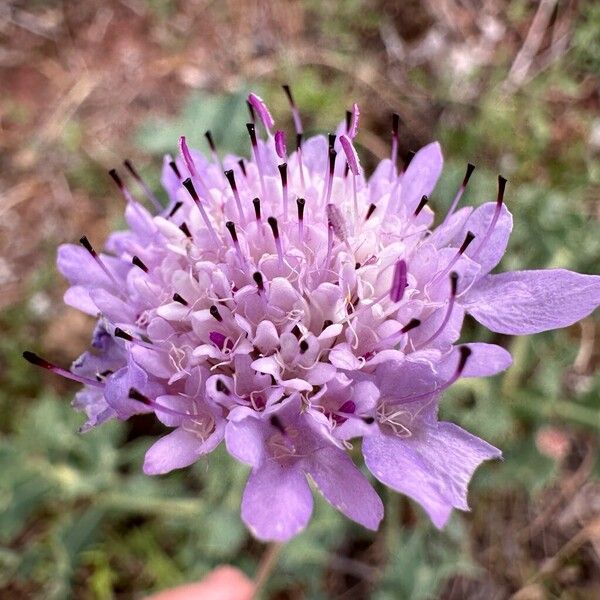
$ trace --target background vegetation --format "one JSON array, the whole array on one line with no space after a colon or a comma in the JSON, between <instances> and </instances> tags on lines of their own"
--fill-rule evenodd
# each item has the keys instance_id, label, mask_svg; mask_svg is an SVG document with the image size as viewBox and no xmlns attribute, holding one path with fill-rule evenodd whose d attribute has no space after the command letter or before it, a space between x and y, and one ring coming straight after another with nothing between
<instances>
[{"instance_id":1,"label":"background vegetation","mask_svg":"<svg viewBox=\"0 0 600 600\"><path fill-rule=\"evenodd\" d=\"M433 203L444 212L468 160L478 167L465 201L477 204L493 198L497 171L509 177L508 203L517 223L504 268L562 266L597 274L600 261L600 93L600 4L591 0L405 0L209 1L205 0L7 1L0 4L0 191L0 596L8 598L133 598L202 576L214 566L227 561L254 575L265 547L250 538L239 519L239 498L247 471L219 452L187 470L151 480L140 473L143 452L160 429L146 418L110 424L83 436L76 432L83 419L68 406L77 387L33 370L21 360L22 349L32 348L66 365L86 347L93 323L61 303L65 286L54 267L57 244L87 234L99 247L108 231L119 225L123 206L105 171L131 157L156 188L162 153L174 150L182 132L204 149L203 132L210 127L221 150L246 151L244 94L252 87L266 98L280 122L291 126L280 84L290 82L310 131L330 131L354 100L363 113L359 142L366 166L387 154L391 111L402 115L402 152L440 138L447 156L447 167ZM470 491L472 513L455 515L446 531L437 532L413 503L384 491L387 518L377 535L355 527L319 500L310 528L285 548L264 593L270 599L410 599L600 598L600 483L597 457L600 428L600 314L566 330L518 340L486 333L470 323L464 337L491 340L510 348L516 363L506 374L489 380L466 380L446 394L444 414L505 450L505 462L482 466Z\"/></svg>"}]
</instances>

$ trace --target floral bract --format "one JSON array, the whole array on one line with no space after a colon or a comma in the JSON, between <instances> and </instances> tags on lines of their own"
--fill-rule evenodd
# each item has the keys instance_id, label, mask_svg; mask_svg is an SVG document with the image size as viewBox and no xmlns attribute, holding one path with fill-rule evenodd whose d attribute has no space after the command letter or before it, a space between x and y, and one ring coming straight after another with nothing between
<instances>
[{"instance_id":1,"label":"floral bract","mask_svg":"<svg viewBox=\"0 0 600 600\"><path fill-rule=\"evenodd\" d=\"M111 419L126 419L138 413L153 413L170 431L147 451L143 470L151 476L188 466L224 442L232 457L252 467L241 505L242 518L258 539L285 541L302 530L309 522L313 502L307 476L334 507L363 526L376 530L383 516L383 504L368 480L350 458L349 451L360 437L365 465L379 481L419 502L439 528L446 523L453 508L467 510L467 485L480 462L501 456L499 450L451 423L438 421L437 410L442 393L459 378L494 375L511 365L510 354L497 345L478 343L456 345L466 313L494 332L523 335L566 326L588 315L600 302L600 278L559 269L490 274L505 252L513 220L503 201L505 180L499 177L498 199L475 208L457 208L474 167L469 167L451 207L437 227L427 202L442 170L442 155L437 142L420 149L400 172L396 167L398 119L394 119L392 159L382 160L368 179L363 172L354 145L360 115L356 104L335 135L303 138L301 118L287 87L296 129L293 150L260 98L251 93L248 102L258 121L249 125L251 159L217 155L210 134L211 158L189 148L182 136L178 158L166 157L161 178L169 203L154 215L133 197L116 172L111 172L125 198L128 230L111 234L104 253L97 253L87 239L60 247L57 266L72 285L65 294L66 303L98 319L91 347L67 372L28 352L28 360L84 384L73 405L88 414L84 431ZM130 163L126 164L155 206L156 200Z\"/></svg>"}]
</instances>

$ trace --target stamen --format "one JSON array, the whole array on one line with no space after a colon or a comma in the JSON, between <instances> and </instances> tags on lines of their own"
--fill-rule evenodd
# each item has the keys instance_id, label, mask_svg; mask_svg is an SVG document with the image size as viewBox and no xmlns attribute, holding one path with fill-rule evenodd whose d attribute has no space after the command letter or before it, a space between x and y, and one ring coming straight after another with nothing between
<instances>
[{"instance_id":1,"label":"stamen","mask_svg":"<svg viewBox=\"0 0 600 600\"><path fill-rule=\"evenodd\" d=\"M115 169L109 170L109 174L123 195L126 201L131 203L135 202L134 198L129 190L125 185Z\"/></svg>"},{"instance_id":2,"label":"stamen","mask_svg":"<svg viewBox=\"0 0 600 600\"><path fill-rule=\"evenodd\" d=\"M371 354L383 349L395 347L400 341L405 334L418 327L421 325L421 321L417 318L413 318L402 328L398 331L387 337L380 340L375 346Z\"/></svg>"},{"instance_id":3,"label":"stamen","mask_svg":"<svg viewBox=\"0 0 600 600\"><path fill-rule=\"evenodd\" d=\"M388 402L389 405L412 402L424 399L434 394L439 394L451 386L459 379L463 372L467 362L472 352L467 346L460 346L458 349L460 354L458 363L455 372L447 382L429 391L414 395L400 398L396 398Z\"/></svg>"},{"instance_id":4,"label":"stamen","mask_svg":"<svg viewBox=\"0 0 600 600\"><path fill-rule=\"evenodd\" d=\"M468 184L470 178L475 168L474 164L468 163L465 175L461 184L443 221L442 226L447 223L447 222L454 212L464 193Z\"/></svg>"},{"instance_id":5,"label":"stamen","mask_svg":"<svg viewBox=\"0 0 600 600\"><path fill-rule=\"evenodd\" d=\"M256 120L255 112L253 107L249 100L246 100L246 102L250 117L251 124L255 124Z\"/></svg>"},{"instance_id":6,"label":"stamen","mask_svg":"<svg viewBox=\"0 0 600 600\"><path fill-rule=\"evenodd\" d=\"M223 321L222 317L219 312L217 307L215 305L211 305L209 311L212 317L216 319L219 323Z\"/></svg>"},{"instance_id":7,"label":"stamen","mask_svg":"<svg viewBox=\"0 0 600 600\"><path fill-rule=\"evenodd\" d=\"M179 293L175 293L173 296L173 301L177 302L183 305L183 306L187 306L189 305L188 301L183 298Z\"/></svg>"},{"instance_id":8,"label":"stamen","mask_svg":"<svg viewBox=\"0 0 600 600\"><path fill-rule=\"evenodd\" d=\"M70 371L53 364L35 354L35 353L29 351L25 351L22 355L25 360L34 365L47 370L55 374L79 383L96 387L103 388L104 384L94 379L81 376L75 374Z\"/></svg>"},{"instance_id":9,"label":"stamen","mask_svg":"<svg viewBox=\"0 0 600 600\"><path fill-rule=\"evenodd\" d=\"M169 163L170 168L171 168L178 179L181 180L182 178L181 174L177 165L175 161L171 160Z\"/></svg>"},{"instance_id":10,"label":"stamen","mask_svg":"<svg viewBox=\"0 0 600 600\"><path fill-rule=\"evenodd\" d=\"M177 201L174 205L170 212L169 211L168 218L169 218L173 217L178 210L180 209L183 204L183 202L181 201Z\"/></svg>"},{"instance_id":11,"label":"stamen","mask_svg":"<svg viewBox=\"0 0 600 600\"><path fill-rule=\"evenodd\" d=\"M223 171L223 166L217 152L216 146L210 130L207 130L204 134L207 140L211 153L214 162L219 165L220 170Z\"/></svg>"},{"instance_id":12,"label":"stamen","mask_svg":"<svg viewBox=\"0 0 600 600\"><path fill-rule=\"evenodd\" d=\"M418 318L413 318L399 331L404 334L412 330L421 325L421 320L417 319Z\"/></svg>"},{"instance_id":13,"label":"stamen","mask_svg":"<svg viewBox=\"0 0 600 600\"><path fill-rule=\"evenodd\" d=\"M428 203L429 199L427 195L423 195L417 207L414 212L414 217L418 216L422 210L426 205Z\"/></svg>"},{"instance_id":14,"label":"stamen","mask_svg":"<svg viewBox=\"0 0 600 600\"><path fill-rule=\"evenodd\" d=\"M282 163L284 164L278 165L282 186L283 214L285 223L288 219L288 182L287 163Z\"/></svg>"},{"instance_id":15,"label":"stamen","mask_svg":"<svg viewBox=\"0 0 600 600\"><path fill-rule=\"evenodd\" d=\"M133 256L132 260L132 264L138 267L143 271L148 274L148 268L138 256Z\"/></svg>"},{"instance_id":16,"label":"stamen","mask_svg":"<svg viewBox=\"0 0 600 600\"><path fill-rule=\"evenodd\" d=\"M240 260L241 264L245 266L246 260L242 252L237 235L235 224L231 221L227 221L225 225L229 232L232 238L234 245L236 251Z\"/></svg>"},{"instance_id":17,"label":"stamen","mask_svg":"<svg viewBox=\"0 0 600 600\"><path fill-rule=\"evenodd\" d=\"M261 206L260 199L257 197L252 200L255 212L256 221L260 222L261 220Z\"/></svg>"},{"instance_id":18,"label":"stamen","mask_svg":"<svg viewBox=\"0 0 600 600\"><path fill-rule=\"evenodd\" d=\"M303 241L304 235L304 227L303 222L304 218L305 200L304 198L297 198L296 203L297 203L298 225L298 229L299 239Z\"/></svg>"},{"instance_id":19,"label":"stamen","mask_svg":"<svg viewBox=\"0 0 600 600\"><path fill-rule=\"evenodd\" d=\"M466 250L474 239L475 235L470 231L468 231L462 244L456 254L447 266L441 271L433 277L430 283L436 282L448 273Z\"/></svg>"},{"instance_id":20,"label":"stamen","mask_svg":"<svg viewBox=\"0 0 600 600\"><path fill-rule=\"evenodd\" d=\"M253 279L255 282L260 292L264 291L264 283L262 275L260 272L257 271L253 273Z\"/></svg>"},{"instance_id":21,"label":"stamen","mask_svg":"<svg viewBox=\"0 0 600 600\"><path fill-rule=\"evenodd\" d=\"M150 188L142 178L129 160L125 160L124 165L133 177L138 183L148 198L154 206L157 211L162 211L162 206L160 202Z\"/></svg>"},{"instance_id":22,"label":"stamen","mask_svg":"<svg viewBox=\"0 0 600 600\"><path fill-rule=\"evenodd\" d=\"M299 111L294 101L291 91L290 86L286 84L282 86L287 97L291 108L293 121L294 121L295 130L297 134L303 134L303 129Z\"/></svg>"},{"instance_id":23,"label":"stamen","mask_svg":"<svg viewBox=\"0 0 600 600\"><path fill-rule=\"evenodd\" d=\"M166 352L164 349L157 346L148 342L135 338L130 334L119 327L115 327L114 333L114 337L122 339L126 341L145 348L161 352Z\"/></svg>"},{"instance_id":24,"label":"stamen","mask_svg":"<svg viewBox=\"0 0 600 600\"><path fill-rule=\"evenodd\" d=\"M82 236L79 241L82 246L87 250L94 260L107 276L112 281L115 286L120 287L120 285L112 273L105 264L100 257L96 252L89 241L86 236Z\"/></svg>"},{"instance_id":25,"label":"stamen","mask_svg":"<svg viewBox=\"0 0 600 600\"><path fill-rule=\"evenodd\" d=\"M253 155L259 174L261 189L263 197L266 197L264 178L262 163L258 146L257 141L256 132L254 123L247 123L246 125L248 132L250 136Z\"/></svg>"},{"instance_id":26,"label":"stamen","mask_svg":"<svg viewBox=\"0 0 600 600\"><path fill-rule=\"evenodd\" d=\"M447 309L443 320L439 327L424 341L414 348L415 350L419 350L429 344L439 336L445 328L451 317L455 302L458 280L458 275L455 271L450 274L451 290L451 294L448 303Z\"/></svg>"},{"instance_id":27,"label":"stamen","mask_svg":"<svg viewBox=\"0 0 600 600\"><path fill-rule=\"evenodd\" d=\"M207 214L201 201L198 195L192 182L192 179L188 177L182 183L194 201L196 205L199 209L203 220L215 245L218 244L218 239Z\"/></svg>"},{"instance_id":28,"label":"stamen","mask_svg":"<svg viewBox=\"0 0 600 600\"><path fill-rule=\"evenodd\" d=\"M333 179L337 154L334 148L329 148L329 164L328 169L327 184L325 192L325 203L329 204L331 196L333 184Z\"/></svg>"},{"instance_id":29,"label":"stamen","mask_svg":"<svg viewBox=\"0 0 600 600\"><path fill-rule=\"evenodd\" d=\"M392 284L390 291L390 298L392 302L396 303L401 301L404 295L405 289L407 285L407 267L406 262L402 259L400 259L395 266L394 274Z\"/></svg>"},{"instance_id":30,"label":"stamen","mask_svg":"<svg viewBox=\"0 0 600 600\"><path fill-rule=\"evenodd\" d=\"M187 413L182 411L178 411L169 407L167 407L151 399L144 395L135 388L129 388L128 396L129 398L140 402L154 409L173 416L188 418L192 418L196 415L192 413Z\"/></svg>"},{"instance_id":31,"label":"stamen","mask_svg":"<svg viewBox=\"0 0 600 600\"><path fill-rule=\"evenodd\" d=\"M365 219L367 222L374 212L376 208L376 205L374 204L370 204L368 208L367 213Z\"/></svg>"},{"instance_id":32,"label":"stamen","mask_svg":"<svg viewBox=\"0 0 600 600\"><path fill-rule=\"evenodd\" d=\"M279 234L278 225L277 219L272 216L267 219L268 223L272 230L273 234L278 255L279 263L280 268L283 267L283 250Z\"/></svg>"},{"instance_id":33,"label":"stamen","mask_svg":"<svg viewBox=\"0 0 600 600\"><path fill-rule=\"evenodd\" d=\"M498 178L498 191L495 209L493 216L484 236L478 246L470 256L473 260L477 254L478 254L489 239L495 227L501 212L507 179L499 175Z\"/></svg>"},{"instance_id":34,"label":"stamen","mask_svg":"<svg viewBox=\"0 0 600 600\"><path fill-rule=\"evenodd\" d=\"M242 223L246 222L245 221L245 216L242 208L241 199L238 191L236 182L234 172L233 170L228 170L224 173L229 183L232 190L237 207L239 216Z\"/></svg>"},{"instance_id":35,"label":"stamen","mask_svg":"<svg viewBox=\"0 0 600 600\"><path fill-rule=\"evenodd\" d=\"M238 164L241 170L244 177L247 177L247 174L245 162L243 158L241 158L240 160L239 158Z\"/></svg>"},{"instance_id":36,"label":"stamen","mask_svg":"<svg viewBox=\"0 0 600 600\"><path fill-rule=\"evenodd\" d=\"M223 393L228 396L232 393L231 392L227 385L225 384L223 380L219 378L219 379L216 380L216 384L215 385L216 389L219 393Z\"/></svg>"},{"instance_id":37,"label":"stamen","mask_svg":"<svg viewBox=\"0 0 600 600\"><path fill-rule=\"evenodd\" d=\"M186 222L183 222L179 227L179 228L184 234L187 238L192 239L192 235Z\"/></svg>"}]
</instances>

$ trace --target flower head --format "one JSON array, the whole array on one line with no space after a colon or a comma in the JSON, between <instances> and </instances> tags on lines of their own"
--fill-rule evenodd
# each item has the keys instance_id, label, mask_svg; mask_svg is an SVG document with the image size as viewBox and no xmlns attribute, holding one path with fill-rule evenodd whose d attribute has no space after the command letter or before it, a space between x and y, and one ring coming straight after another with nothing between
<instances>
[{"instance_id":1,"label":"flower head","mask_svg":"<svg viewBox=\"0 0 600 600\"><path fill-rule=\"evenodd\" d=\"M84 384L73 405L88 415L84 431L112 418L125 419L137 413L153 413L170 431L148 450L143 468L150 476L190 465L224 440L229 454L253 468L242 501L242 518L259 539L285 540L305 528L313 503L307 475L330 503L361 525L376 530L384 512L380 498L348 455L353 439L361 438L365 465L379 481L418 500L439 528L445 524L453 508L467 510L467 485L480 462L500 456L500 451L453 424L437 421L437 407L443 392L459 378L492 375L510 366L510 355L500 346L479 343L456 345L467 312L493 332L527 334L568 325L589 314L600 302L600 277L559 270L490 274L505 252L513 220L504 202L506 180L499 178L497 199L475 208L457 208L474 168L471 164L448 212L437 227L427 201L443 168L439 143L421 148L401 170L397 170L398 118L394 119L391 159L381 161L370 178L363 172L354 144L358 134L359 110L357 104L335 134L304 139L300 114L286 85L296 129L296 146L292 153L263 100L253 93L247 99L257 122L248 124L250 159L227 155L221 161L209 133L210 159L190 147L182 136L178 158L165 157L161 180L170 201L154 215L137 202L116 172L111 172L126 201L127 230L110 235L104 253L97 252L87 238L60 247L57 266L72 285L65 294L66 303L99 318L91 348L66 371L28 352L28 360ZM153 204L157 201L130 163L126 165Z\"/></svg>"}]
</instances>

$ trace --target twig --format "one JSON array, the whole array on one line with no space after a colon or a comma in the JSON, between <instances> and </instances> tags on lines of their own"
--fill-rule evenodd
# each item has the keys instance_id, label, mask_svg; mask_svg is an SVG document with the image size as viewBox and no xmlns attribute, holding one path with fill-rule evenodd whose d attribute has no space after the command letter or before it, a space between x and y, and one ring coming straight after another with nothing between
<instances>
[{"instance_id":1,"label":"twig","mask_svg":"<svg viewBox=\"0 0 600 600\"><path fill-rule=\"evenodd\" d=\"M540 0L538 7L524 42L515 59L504 82L503 87L506 91L513 91L519 87L524 82L533 60L539 50L546 30L549 24L557 0Z\"/></svg>"},{"instance_id":2,"label":"twig","mask_svg":"<svg viewBox=\"0 0 600 600\"><path fill-rule=\"evenodd\" d=\"M260 594L271 573L276 565L283 547L283 543L270 543L264 553L258 567L255 579L255 588L253 598L256 600L260 597Z\"/></svg>"}]
</instances>

